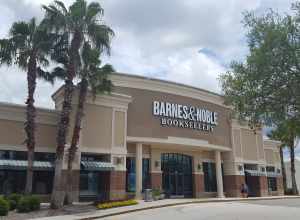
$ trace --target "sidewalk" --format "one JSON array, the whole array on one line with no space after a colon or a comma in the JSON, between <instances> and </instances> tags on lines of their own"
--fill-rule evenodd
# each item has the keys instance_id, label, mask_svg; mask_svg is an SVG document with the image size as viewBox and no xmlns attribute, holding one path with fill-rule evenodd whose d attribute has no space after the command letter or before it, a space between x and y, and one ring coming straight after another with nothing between
<instances>
[{"instance_id":1,"label":"sidewalk","mask_svg":"<svg viewBox=\"0 0 300 220\"><path fill-rule=\"evenodd\" d=\"M133 212L145 210L149 209L153 209L166 207L179 205L192 204L200 203L219 202L229 202L240 201L263 200L286 199L300 198L300 196L273 196L271 197L263 197L241 198L216 198L194 199L166 199L157 201L147 202L140 200L138 205L129 206L104 210L99 210L91 212L71 215L64 215L51 217L39 218L41 220L89 220L101 218L118 215Z\"/></svg>"}]
</instances>

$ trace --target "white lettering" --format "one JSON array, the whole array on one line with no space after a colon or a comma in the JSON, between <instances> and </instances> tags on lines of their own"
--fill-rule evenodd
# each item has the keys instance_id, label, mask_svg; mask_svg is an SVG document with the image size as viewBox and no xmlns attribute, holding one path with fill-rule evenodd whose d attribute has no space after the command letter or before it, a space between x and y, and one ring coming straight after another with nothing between
<instances>
[{"instance_id":1,"label":"white lettering","mask_svg":"<svg viewBox=\"0 0 300 220\"><path fill-rule=\"evenodd\" d=\"M187 106L183 106L183 119L187 119L188 117L188 107Z\"/></svg>"},{"instance_id":2,"label":"white lettering","mask_svg":"<svg viewBox=\"0 0 300 220\"><path fill-rule=\"evenodd\" d=\"M153 114L155 115L159 115L159 102L158 101L154 101L153 104Z\"/></svg>"},{"instance_id":3,"label":"white lettering","mask_svg":"<svg viewBox=\"0 0 300 220\"><path fill-rule=\"evenodd\" d=\"M160 113L158 113L162 116L166 116L165 106L164 102L161 102L160 105Z\"/></svg>"},{"instance_id":4,"label":"white lettering","mask_svg":"<svg viewBox=\"0 0 300 220\"><path fill-rule=\"evenodd\" d=\"M178 118L182 119L182 105L178 105L178 107L177 112L178 110L177 116Z\"/></svg>"}]
</instances>

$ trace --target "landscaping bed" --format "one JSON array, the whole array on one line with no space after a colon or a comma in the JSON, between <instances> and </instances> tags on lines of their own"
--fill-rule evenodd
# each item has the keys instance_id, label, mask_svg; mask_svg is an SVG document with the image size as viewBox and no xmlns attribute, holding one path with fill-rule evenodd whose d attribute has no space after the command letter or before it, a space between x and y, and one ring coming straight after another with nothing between
<instances>
[{"instance_id":1,"label":"landscaping bed","mask_svg":"<svg viewBox=\"0 0 300 220\"><path fill-rule=\"evenodd\" d=\"M38 218L55 216L64 215L68 215L75 214L92 212L97 210L97 209L94 205L86 204L80 204L65 206L61 209L56 210L50 209L49 204L42 204L40 210L30 212L26 213L19 213L15 210L9 212L8 216L6 216L2 219L9 220L16 220L33 219Z\"/></svg>"}]
</instances>

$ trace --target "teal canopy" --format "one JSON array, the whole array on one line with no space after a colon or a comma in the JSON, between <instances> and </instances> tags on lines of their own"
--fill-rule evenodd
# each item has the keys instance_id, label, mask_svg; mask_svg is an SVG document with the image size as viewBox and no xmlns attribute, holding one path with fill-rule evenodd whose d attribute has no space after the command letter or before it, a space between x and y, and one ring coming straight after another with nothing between
<instances>
[{"instance_id":1,"label":"teal canopy","mask_svg":"<svg viewBox=\"0 0 300 220\"><path fill-rule=\"evenodd\" d=\"M10 160L0 159L0 169L11 170L26 170L28 165L28 162L25 160ZM35 170L53 170L54 168L53 164L51 162L47 161L34 161L33 168Z\"/></svg>"},{"instance_id":2,"label":"teal canopy","mask_svg":"<svg viewBox=\"0 0 300 220\"><path fill-rule=\"evenodd\" d=\"M114 169L114 165L108 162L92 161L81 161L81 163L83 170L94 171L110 171Z\"/></svg>"}]
</instances>

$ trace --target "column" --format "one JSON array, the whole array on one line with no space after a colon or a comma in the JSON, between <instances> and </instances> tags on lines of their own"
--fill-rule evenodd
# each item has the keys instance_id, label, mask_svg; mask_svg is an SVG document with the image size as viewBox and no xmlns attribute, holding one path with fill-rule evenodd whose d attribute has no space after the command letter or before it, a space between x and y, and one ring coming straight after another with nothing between
<instances>
[{"instance_id":1,"label":"column","mask_svg":"<svg viewBox=\"0 0 300 220\"><path fill-rule=\"evenodd\" d=\"M217 188L217 192L218 198L222 198L224 197L223 188L223 183L222 172L221 159L221 155L220 151L215 151L215 155L216 169Z\"/></svg>"},{"instance_id":2,"label":"column","mask_svg":"<svg viewBox=\"0 0 300 220\"><path fill-rule=\"evenodd\" d=\"M141 195L142 189L142 143L137 143L136 146L136 198L141 199L142 197L142 193Z\"/></svg>"}]
</instances>

